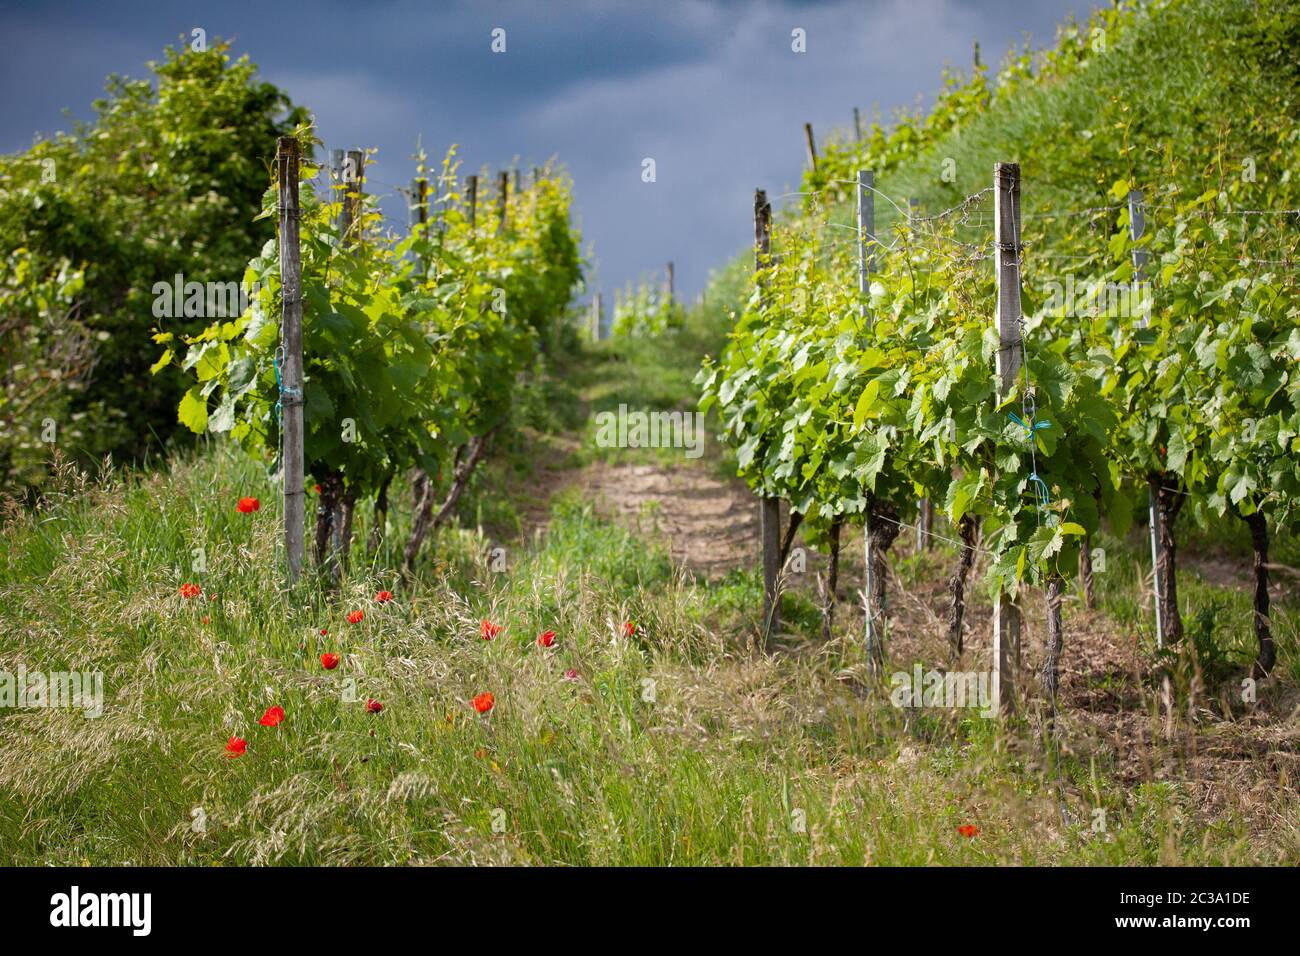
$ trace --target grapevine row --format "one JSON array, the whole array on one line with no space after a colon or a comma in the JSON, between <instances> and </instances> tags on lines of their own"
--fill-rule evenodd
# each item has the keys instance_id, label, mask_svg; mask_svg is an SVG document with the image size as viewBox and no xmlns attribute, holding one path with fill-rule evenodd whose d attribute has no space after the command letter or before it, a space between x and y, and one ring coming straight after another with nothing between
<instances>
[{"instance_id":1,"label":"grapevine row","mask_svg":"<svg viewBox=\"0 0 1300 956\"><path fill-rule=\"evenodd\" d=\"M943 510L961 547L950 590L949 640L960 659L966 580L977 549L986 553L992 590L1015 600L1027 586L1047 589L1049 641L1042 682L1049 697L1056 690L1062 593L1088 561L1092 540L1103 524L1118 537L1153 503L1160 641L1176 647L1183 632L1177 597L1175 528L1180 516L1236 515L1248 526L1255 555L1257 675L1273 667L1267 584L1269 527L1293 526L1300 487L1295 461L1300 448L1300 290L1295 209L1300 198L1288 169L1285 130L1265 131L1252 162L1268 175L1226 179L1218 155L1200 165L1177 156L1139 166L1133 155L1159 155L1160 132L1135 120L1115 135L1112 156L1078 173L1068 143L1036 156L1023 185L1026 214L1012 239L1022 277L1021 367L1013 383L999 381L994 261L1003 250L992 242L990 187L976 191L934 215L906 216L906 199L885 197L898 214L878 238L856 234L843 206L863 170L885 178L904 163L928 156L955 129L1014 95L1029 81L1053 81L1085 68L1097 53L1087 40L1099 28L1114 46L1143 14L1123 6L1097 13L1089 29L1069 31L1035 73L1030 56L1013 58L992 88L980 69L965 86L950 77L934 111L847 145L832 143L805 178L802 209L777 223L725 352L700 373L705 406L716 406L742 476L762 499L785 499L807 542L836 552L844 526L861 526L878 562L925 498ZM868 622L883 602L883 564L869 564ZM870 287L859 291L859 245L870 242Z\"/></svg>"},{"instance_id":2,"label":"grapevine row","mask_svg":"<svg viewBox=\"0 0 1300 956\"><path fill-rule=\"evenodd\" d=\"M414 566L424 535L447 518L494 434L508 421L519 378L532 372L546 350L552 349L581 272L577 235L570 223L570 189L566 179L549 169L512 194L503 175L494 216L481 215L464 193L479 177L462 182L453 149L431 177L421 154L417 171L418 219L404 235L385 226L375 197L364 192L364 160L352 163L351 175L335 175L321 188L322 168L304 163L300 174L304 461L307 484L320 486L315 538L318 562L346 563L354 509L359 501L375 500L375 529L383 530L390 484L415 470L416 518L403 554L408 569ZM233 320L219 321L180 344L167 332L154 337L167 348L154 369L178 360L197 380L180 402L179 419L194 431L229 435L279 472L284 408L280 243L273 239L249 264L242 281L253 294L248 310ZM276 215L278 194L271 188L265 195L263 216ZM317 145L302 131L304 146Z\"/></svg>"}]
</instances>

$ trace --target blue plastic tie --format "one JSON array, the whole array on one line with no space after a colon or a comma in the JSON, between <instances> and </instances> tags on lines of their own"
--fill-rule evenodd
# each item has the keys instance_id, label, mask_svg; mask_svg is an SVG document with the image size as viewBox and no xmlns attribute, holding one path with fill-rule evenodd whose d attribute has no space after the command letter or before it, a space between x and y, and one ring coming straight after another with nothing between
<instances>
[{"instance_id":1,"label":"blue plastic tie","mask_svg":"<svg viewBox=\"0 0 1300 956\"><path fill-rule=\"evenodd\" d=\"M1007 412L1008 416L1017 424L1026 430L1028 436L1032 438L1033 434L1038 430L1050 428L1052 424L1048 421L1035 422L1033 425L1029 425L1013 412Z\"/></svg>"},{"instance_id":2,"label":"blue plastic tie","mask_svg":"<svg viewBox=\"0 0 1300 956\"><path fill-rule=\"evenodd\" d=\"M1045 481L1034 472L1030 474L1029 479L1035 486L1035 491L1038 501L1040 509L1050 504L1050 491Z\"/></svg>"},{"instance_id":3,"label":"blue plastic tie","mask_svg":"<svg viewBox=\"0 0 1300 956\"><path fill-rule=\"evenodd\" d=\"M1038 506L1040 511L1050 503L1050 490L1044 480L1037 474L1035 469L1029 476L1029 481L1033 484ZM1017 424L1025 430L1032 443L1034 434L1039 430L1050 428L1052 424L1048 421L1041 421L1028 424L1013 412L1007 412L1008 416Z\"/></svg>"},{"instance_id":4,"label":"blue plastic tie","mask_svg":"<svg viewBox=\"0 0 1300 956\"><path fill-rule=\"evenodd\" d=\"M273 360L278 397L275 407L277 422L282 422L282 413L284 397L299 398L300 394L299 390L294 388L286 388L283 383L279 359L280 351L279 348L273 356Z\"/></svg>"}]
</instances>

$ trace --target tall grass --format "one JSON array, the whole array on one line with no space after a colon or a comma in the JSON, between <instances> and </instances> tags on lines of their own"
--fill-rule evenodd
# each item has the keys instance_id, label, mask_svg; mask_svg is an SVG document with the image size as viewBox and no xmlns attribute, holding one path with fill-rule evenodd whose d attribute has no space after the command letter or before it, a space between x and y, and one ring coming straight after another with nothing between
<instances>
[{"instance_id":1,"label":"tall grass","mask_svg":"<svg viewBox=\"0 0 1300 956\"><path fill-rule=\"evenodd\" d=\"M1112 808L1106 833L1093 833L1088 808L1076 797L1069 827L1062 824L1048 779L1015 741L981 721L923 721L844 681L829 660L852 650L762 657L750 648L759 588L752 574L705 587L680 575L655 544L600 521L576 498L558 501L546 538L511 550L505 571L494 571L478 532L451 531L436 542L442 570L414 583L356 567L335 593L280 591L274 495L259 466L229 449L216 448L152 476L87 478L67 470L40 511L8 516L0 552L0 670L102 670L105 682L104 714L94 719L75 709L0 710L0 862L23 864L340 864L479 863L602 864L1227 863L1295 859L1296 843L1284 826L1262 838L1233 818L1207 829L1190 825L1195 812L1176 786L1156 784L1130 792L1098 775L1087 800ZM258 718L272 704L286 709L282 726L259 727ZM252 516L234 511L240 495L260 496L264 507ZM248 739L247 755L231 759L223 747L232 734ZM469 702L483 691L496 696L492 712L480 717ZM483 617L505 627L493 642L479 636ZM534 638L548 628L558 633L557 647L543 651ZM201 598L183 599L178 586L191 580L204 588ZM1284 801L1278 810L1294 835L1297 809ZM324 651L344 655L337 671L321 669ZM205 550L206 573L191 570L198 547ZM392 603L374 601L381 587L397 592ZM969 822L981 829L974 839L957 834Z\"/></svg>"}]
</instances>

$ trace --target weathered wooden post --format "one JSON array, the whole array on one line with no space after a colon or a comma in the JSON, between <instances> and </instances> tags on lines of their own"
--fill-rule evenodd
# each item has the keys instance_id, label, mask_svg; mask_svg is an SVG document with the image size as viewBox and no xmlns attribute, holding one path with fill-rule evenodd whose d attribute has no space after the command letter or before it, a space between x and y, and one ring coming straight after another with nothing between
<instances>
[{"instance_id":1,"label":"weathered wooden post","mask_svg":"<svg viewBox=\"0 0 1300 956\"><path fill-rule=\"evenodd\" d=\"M282 409L283 444L282 478L285 516L285 542L289 585L295 584L300 576L304 558L305 522L302 324L299 183L300 150L295 137L280 137L277 144L277 161L282 318L281 335L282 360L280 401Z\"/></svg>"},{"instance_id":2,"label":"weathered wooden post","mask_svg":"<svg viewBox=\"0 0 1300 956\"><path fill-rule=\"evenodd\" d=\"M344 215L343 207L344 201L343 191L345 187L345 160L346 152L342 149L331 149L329 164L331 186L330 195L330 202L340 202L340 210L334 221L340 246L342 243Z\"/></svg>"},{"instance_id":3,"label":"weathered wooden post","mask_svg":"<svg viewBox=\"0 0 1300 956\"><path fill-rule=\"evenodd\" d=\"M815 140L811 123L804 123L807 152L808 154L810 168L815 172L817 168L817 157L815 144Z\"/></svg>"},{"instance_id":4,"label":"weathered wooden post","mask_svg":"<svg viewBox=\"0 0 1300 956\"><path fill-rule=\"evenodd\" d=\"M873 499L869 497L863 532L865 578L863 595L864 617L864 632L869 673L877 678L883 673L884 659L883 636L876 599L879 588L878 576L882 571L883 564L872 526ZM858 242L858 283L860 298L860 316L866 331L870 331L872 324L868 306L870 275L875 267L874 172L862 168L857 174L856 195L856 222Z\"/></svg>"},{"instance_id":5,"label":"weathered wooden post","mask_svg":"<svg viewBox=\"0 0 1300 956\"><path fill-rule=\"evenodd\" d=\"M760 502L760 520L764 593L763 610L763 640L765 649L770 649L772 636L778 631L780 622L780 498L764 495ZM755 250L755 273L769 265L770 249L771 207L764 190L756 188L754 206Z\"/></svg>"},{"instance_id":6,"label":"weathered wooden post","mask_svg":"<svg viewBox=\"0 0 1300 956\"><path fill-rule=\"evenodd\" d=\"M875 242L874 219L874 175L871 170L858 170L857 179L856 208L856 221L859 246L858 252L859 266L858 282L860 297L860 315L869 329L867 301L869 290L869 276L874 266L874 246Z\"/></svg>"},{"instance_id":7,"label":"weathered wooden post","mask_svg":"<svg viewBox=\"0 0 1300 956\"><path fill-rule=\"evenodd\" d=\"M408 215L408 226L413 228L423 221L421 214L427 200L427 180L420 178L413 178L410 182L409 190Z\"/></svg>"},{"instance_id":8,"label":"weathered wooden post","mask_svg":"<svg viewBox=\"0 0 1300 956\"><path fill-rule=\"evenodd\" d=\"M427 228L429 217L428 179L422 176L413 181L412 189L415 200L415 204L412 210L412 225L420 227L423 236L427 237ZM422 257L421 262L421 275L427 274L428 264Z\"/></svg>"},{"instance_id":9,"label":"weathered wooden post","mask_svg":"<svg viewBox=\"0 0 1300 956\"><path fill-rule=\"evenodd\" d=\"M1157 504L1155 489L1149 489L1149 517L1150 543L1153 566L1153 600L1158 648L1163 648L1165 632L1162 610L1163 596L1161 590L1161 565L1163 557L1160 545L1160 514ZM1142 206L1142 193L1138 190L1130 190L1127 199L1129 218L1130 235L1135 244L1145 233L1145 221ZM1133 271L1133 299L1138 295L1145 276L1147 253L1145 249L1135 246L1132 251ZM1145 310L1139 310L1138 326L1145 329L1149 323Z\"/></svg>"},{"instance_id":10,"label":"weathered wooden post","mask_svg":"<svg viewBox=\"0 0 1300 956\"><path fill-rule=\"evenodd\" d=\"M343 186L343 194L339 216L338 229L341 244L348 245L355 241L356 224L361 214L361 199L365 157L364 152L357 150L332 150L332 157L337 161L336 166L339 181Z\"/></svg>"},{"instance_id":11,"label":"weathered wooden post","mask_svg":"<svg viewBox=\"0 0 1300 956\"><path fill-rule=\"evenodd\" d=\"M1022 366L1022 349L1019 260L1022 247L1020 240L1020 169L1017 163L997 163L995 167L995 232L997 299L996 323L999 339L996 364L1003 395L1011 389ZM993 663L994 696L1002 713L1014 710L1016 681L1019 667L1021 619L1019 608L1009 594L999 588L994 604Z\"/></svg>"},{"instance_id":12,"label":"weathered wooden post","mask_svg":"<svg viewBox=\"0 0 1300 956\"><path fill-rule=\"evenodd\" d=\"M933 507L930 499L926 497L920 500L918 508L918 515L916 531L916 548L919 553L928 550L933 521ZM910 230L916 217L919 204L918 200L909 197L908 204L908 225Z\"/></svg>"},{"instance_id":13,"label":"weathered wooden post","mask_svg":"<svg viewBox=\"0 0 1300 956\"><path fill-rule=\"evenodd\" d=\"M469 174L466 179L466 206L469 225L472 231L476 224L476 212L477 196L478 178L477 174Z\"/></svg>"},{"instance_id":14,"label":"weathered wooden post","mask_svg":"<svg viewBox=\"0 0 1300 956\"><path fill-rule=\"evenodd\" d=\"M498 233L503 232L506 226L509 183L509 177L507 171L502 170L499 174L498 181Z\"/></svg>"}]
</instances>

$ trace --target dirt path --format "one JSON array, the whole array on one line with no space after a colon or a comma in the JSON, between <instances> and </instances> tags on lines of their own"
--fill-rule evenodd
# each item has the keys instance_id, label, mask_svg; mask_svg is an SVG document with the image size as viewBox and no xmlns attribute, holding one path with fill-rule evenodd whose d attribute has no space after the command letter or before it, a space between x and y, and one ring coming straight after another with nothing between
<instances>
[{"instance_id":1,"label":"dirt path","mask_svg":"<svg viewBox=\"0 0 1300 956\"><path fill-rule=\"evenodd\" d=\"M705 459L670 465L659 463L617 463L595 462L575 470L547 469L536 477L525 513L525 531L530 535L545 530L549 521L549 500L574 488L602 514L627 526L664 540L674 562L709 580L720 577L733 569L754 563L759 543L757 505L753 496L739 479L719 478Z\"/></svg>"}]
</instances>

